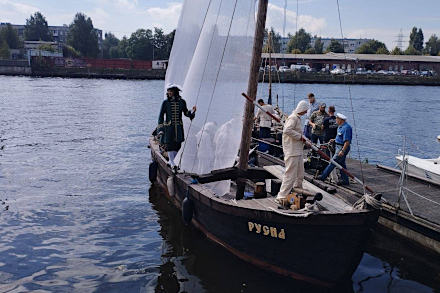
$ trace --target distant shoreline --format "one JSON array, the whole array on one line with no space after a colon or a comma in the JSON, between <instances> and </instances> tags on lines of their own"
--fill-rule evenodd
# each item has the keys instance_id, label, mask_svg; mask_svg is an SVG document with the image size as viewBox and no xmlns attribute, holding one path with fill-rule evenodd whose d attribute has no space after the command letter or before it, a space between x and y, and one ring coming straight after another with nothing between
<instances>
[{"instance_id":1,"label":"distant shoreline","mask_svg":"<svg viewBox=\"0 0 440 293\"><path fill-rule=\"evenodd\" d=\"M354 74L348 75L337 75L318 73L296 72L281 72L273 74L273 83L288 83L331 84L390 85L430 86L440 86L440 76L431 77L398 75L358 75ZM77 78L137 80L165 80L166 70L160 69L143 70L129 69L112 69L90 68L56 68L41 70L30 70L30 68L7 68L0 65L0 75L19 76L44 77ZM263 82L263 73L260 72L259 81ZM267 73L264 77L264 83L268 82Z\"/></svg>"}]
</instances>

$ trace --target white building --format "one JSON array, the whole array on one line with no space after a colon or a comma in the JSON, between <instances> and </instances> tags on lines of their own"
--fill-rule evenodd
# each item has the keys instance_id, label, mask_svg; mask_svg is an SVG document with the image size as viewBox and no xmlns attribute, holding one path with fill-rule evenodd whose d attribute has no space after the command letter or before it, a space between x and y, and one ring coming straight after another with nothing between
<instances>
[{"instance_id":1,"label":"white building","mask_svg":"<svg viewBox=\"0 0 440 293\"><path fill-rule=\"evenodd\" d=\"M345 38L344 41L340 38L335 38L333 39L343 44L344 44L344 48L346 53L350 53L352 54L363 44L371 40L372 39L349 39ZM290 39L291 38L285 37L280 39L281 47L281 53L289 53L291 52L287 52L287 45ZM323 47L323 51L324 53L330 44L332 42L330 41L334 38L320 38L324 45ZM316 38L312 37L311 39L310 46L313 47L315 42Z\"/></svg>"}]
</instances>

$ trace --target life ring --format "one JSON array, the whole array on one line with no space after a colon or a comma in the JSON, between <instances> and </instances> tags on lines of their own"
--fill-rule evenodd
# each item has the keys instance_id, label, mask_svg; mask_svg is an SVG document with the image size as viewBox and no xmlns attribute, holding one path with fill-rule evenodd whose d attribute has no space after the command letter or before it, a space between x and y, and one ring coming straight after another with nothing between
<instances>
[{"instance_id":1,"label":"life ring","mask_svg":"<svg viewBox=\"0 0 440 293\"><path fill-rule=\"evenodd\" d=\"M194 205L192 201L192 200L187 197L185 197L185 198L182 202L182 217L185 224L187 225L191 222L194 212Z\"/></svg>"},{"instance_id":2,"label":"life ring","mask_svg":"<svg viewBox=\"0 0 440 293\"><path fill-rule=\"evenodd\" d=\"M157 177L158 163L155 161L154 161L150 163L149 168L149 179L151 183L154 183L156 181Z\"/></svg>"}]
</instances>

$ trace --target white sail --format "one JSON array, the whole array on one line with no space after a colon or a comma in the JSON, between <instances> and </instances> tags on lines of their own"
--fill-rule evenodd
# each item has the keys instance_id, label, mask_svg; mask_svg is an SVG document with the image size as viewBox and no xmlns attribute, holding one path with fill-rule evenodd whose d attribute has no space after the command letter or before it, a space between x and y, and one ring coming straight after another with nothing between
<instances>
[{"instance_id":1,"label":"white sail","mask_svg":"<svg viewBox=\"0 0 440 293\"><path fill-rule=\"evenodd\" d=\"M197 106L196 118L190 123L189 119L184 119L185 135L186 139L175 161L180 163L181 170L197 173L206 173L214 170L233 166L239 149L242 127L242 115L245 101L241 95L247 89L255 24L255 1L241 0L219 0L203 1L208 3L203 6L200 1L190 1L184 3L171 55L166 79L166 83L181 83L183 87L182 97L186 100L188 107ZM222 195L229 191L230 182L222 182L211 186L217 194ZM201 30L196 29L196 21L200 26ZM194 50L187 49L195 44ZM190 16L185 15L189 10Z\"/></svg>"}]
</instances>

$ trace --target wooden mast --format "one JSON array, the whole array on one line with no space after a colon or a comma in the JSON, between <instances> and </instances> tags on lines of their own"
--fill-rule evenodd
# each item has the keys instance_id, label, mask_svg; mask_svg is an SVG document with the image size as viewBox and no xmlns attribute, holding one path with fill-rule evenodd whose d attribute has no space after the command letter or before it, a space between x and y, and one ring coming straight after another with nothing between
<instances>
[{"instance_id":1,"label":"wooden mast","mask_svg":"<svg viewBox=\"0 0 440 293\"><path fill-rule=\"evenodd\" d=\"M258 0L258 10L252 55L248 84L247 95L253 100L255 100L257 91L259 72L259 68L261 60L261 56L264 37L264 31L265 27L268 3L268 0ZM246 101L243 119L243 124L240 148L240 156L238 166L239 169L245 171L248 167L248 163L250 143L254 120L254 105L250 101ZM236 199L242 199L244 194L245 184L245 178L237 178L237 186Z\"/></svg>"}]
</instances>

